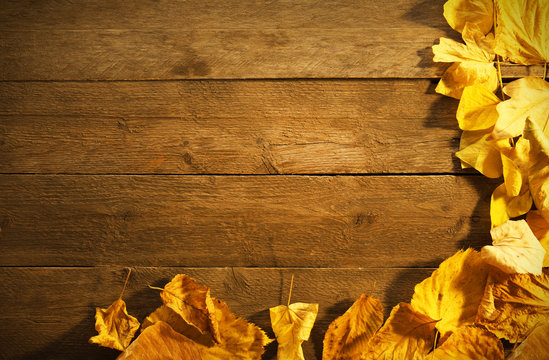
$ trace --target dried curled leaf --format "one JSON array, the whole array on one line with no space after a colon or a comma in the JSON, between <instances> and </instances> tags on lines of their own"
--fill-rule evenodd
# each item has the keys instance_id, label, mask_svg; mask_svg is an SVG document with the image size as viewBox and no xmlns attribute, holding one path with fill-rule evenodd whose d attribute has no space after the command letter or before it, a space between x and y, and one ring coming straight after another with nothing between
<instances>
[{"instance_id":1,"label":"dried curled leaf","mask_svg":"<svg viewBox=\"0 0 549 360\"><path fill-rule=\"evenodd\" d=\"M549 360L549 323L546 323L535 328L532 332L512 353L506 360Z\"/></svg>"},{"instance_id":2,"label":"dried curled leaf","mask_svg":"<svg viewBox=\"0 0 549 360\"><path fill-rule=\"evenodd\" d=\"M549 222L543 217L539 211L535 210L531 211L527 214L526 220L529 226L543 247L546 251L543 262L543 267L549 267Z\"/></svg>"},{"instance_id":3,"label":"dried curled leaf","mask_svg":"<svg viewBox=\"0 0 549 360\"><path fill-rule=\"evenodd\" d=\"M160 295L165 305L170 308L182 317L188 324L194 326L202 334L210 334L216 343L220 341L220 336L217 321L215 318L215 308L210 295L210 290L208 287L199 285L189 276L182 274L178 274L166 285Z\"/></svg>"},{"instance_id":4,"label":"dried curled leaf","mask_svg":"<svg viewBox=\"0 0 549 360\"><path fill-rule=\"evenodd\" d=\"M530 161L528 171L528 180L531 193L537 208L545 219L549 221L549 141L538 126L531 120L527 118L524 134L525 139L529 140L531 149L530 154ZM546 121L549 121L549 110L548 112ZM549 98L546 100L549 102Z\"/></svg>"},{"instance_id":5,"label":"dried curled leaf","mask_svg":"<svg viewBox=\"0 0 549 360\"><path fill-rule=\"evenodd\" d=\"M344 314L333 321L330 325L325 335L322 360L331 360L358 359L361 353L367 351L368 341L383 324L383 309L380 300L363 294Z\"/></svg>"},{"instance_id":6,"label":"dried curled leaf","mask_svg":"<svg viewBox=\"0 0 549 360\"><path fill-rule=\"evenodd\" d=\"M549 322L549 268L544 268L542 274L538 276L530 274L515 274L509 275L500 273L487 289L485 296L486 300L482 302L476 322L483 325L489 330L500 338L504 338L512 342L522 342L532 330L539 325Z\"/></svg>"},{"instance_id":7,"label":"dried curled leaf","mask_svg":"<svg viewBox=\"0 0 549 360\"><path fill-rule=\"evenodd\" d=\"M495 48L496 53L513 62L525 65L540 64L545 62L549 62L549 7L546 0L496 0L497 24L495 31L495 37L496 41Z\"/></svg>"},{"instance_id":8,"label":"dried curled leaf","mask_svg":"<svg viewBox=\"0 0 549 360\"><path fill-rule=\"evenodd\" d=\"M492 229L490 232L493 240L493 246L484 246L481 251L482 259L489 264L494 266L506 273L530 273L536 275L540 275L542 271L543 260L546 252L528 225L525 220L513 221L509 220L501 225Z\"/></svg>"},{"instance_id":9,"label":"dried curled leaf","mask_svg":"<svg viewBox=\"0 0 549 360\"><path fill-rule=\"evenodd\" d=\"M503 346L500 340L484 328L473 326L466 326L458 329L439 347L437 348L425 358L425 360L444 359L467 360L504 360L504 355Z\"/></svg>"},{"instance_id":10,"label":"dried curled leaf","mask_svg":"<svg viewBox=\"0 0 549 360\"><path fill-rule=\"evenodd\" d=\"M529 118L537 124L540 129L544 129L545 136L549 136L549 126L546 126L549 116L549 83L539 78L530 76L513 81L504 87L504 92L512 98L498 104L497 109L499 116L492 133L495 139L502 139L515 137L522 134L526 124L526 119Z\"/></svg>"},{"instance_id":11,"label":"dried curled leaf","mask_svg":"<svg viewBox=\"0 0 549 360\"><path fill-rule=\"evenodd\" d=\"M288 306L284 305L280 305L276 307L270 308L270 312L271 324L278 343L277 360L304 360L303 350L301 346L302 342L308 340L318 312L318 304L298 303L294 303Z\"/></svg>"},{"instance_id":12,"label":"dried curled leaf","mask_svg":"<svg viewBox=\"0 0 549 360\"><path fill-rule=\"evenodd\" d=\"M467 22L476 24L484 34L488 33L491 29L493 25L493 0L449 0L444 5L444 16L450 26L455 30L461 33Z\"/></svg>"},{"instance_id":13,"label":"dried curled leaf","mask_svg":"<svg viewBox=\"0 0 549 360\"><path fill-rule=\"evenodd\" d=\"M451 257L442 262L437 270L429 277L416 286L411 303L413 308L433 319L440 320L436 325L442 336L451 331L455 331L458 327L474 323L478 308L483 296L489 269L489 265L483 261L479 252L471 249L464 251L459 251Z\"/></svg>"},{"instance_id":14,"label":"dried curled leaf","mask_svg":"<svg viewBox=\"0 0 549 360\"><path fill-rule=\"evenodd\" d=\"M369 340L368 350L362 357L362 359L369 360L390 360L394 359L411 360L422 360L425 356L432 348L434 344L435 332L435 321L431 318L414 310L411 305L405 303L401 303L394 307L389 317L383 327Z\"/></svg>"},{"instance_id":15,"label":"dried curled leaf","mask_svg":"<svg viewBox=\"0 0 549 360\"><path fill-rule=\"evenodd\" d=\"M96 308L95 325L98 335L94 336L89 339L89 343L94 343L102 346L124 351L131 341L140 324L136 318L128 314L126 310L126 303L120 298L115 301L106 309Z\"/></svg>"},{"instance_id":16,"label":"dried curled leaf","mask_svg":"<svg viewBox=\"0 0 549 360\"><path fill-rule=\"evenodd\" d=\"M444 38L440 38L440 43L433 46L434 62L455 62L445 72L435 90L439 93L459 99L465 87L476 84L486 87L489 91L493 91L497 89L498 83L497 72L493 64L494 55L493 50L494 39L492 34L484 35L477 25L468 22L463 29L462 35L465 45L450 39Z\"/></svg>"}]
</instances>

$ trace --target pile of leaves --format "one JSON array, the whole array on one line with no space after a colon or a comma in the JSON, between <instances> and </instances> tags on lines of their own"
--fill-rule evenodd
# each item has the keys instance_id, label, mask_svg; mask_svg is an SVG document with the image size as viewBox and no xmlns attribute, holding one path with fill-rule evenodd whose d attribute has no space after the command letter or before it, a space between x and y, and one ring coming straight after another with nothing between
<instances>
[{"instance_id":1,"label":"pile of leaves","mask_svg":"<svg viewBox=\"0 0 549 360\"><path fill-rule=\"evenodd\" d=\"M425 359L504 359L502 340L514 346L508 358L512 360L549 359L549 83L545 80L549 58L549 0L449 0L444 6L444 15L451 27L462 34L464 44L443 37L433 48L435 61L453 63L442 77L435 91L460 100L456 116L459 126L463 131L457 156L464 168L471 167L488 177L504 179L492 194L490 210L492 245L486 246L479 252L473 249L461 250L440 264L430 277L416 285L411 301L396 305L384 322L381 301L363 293L343 315L333 321L324 337L322 360ZM223 301L211 297L209 288L198 284L187 275L178 274L159 291L163 304L141 323L128 313L121 295L109 308L96 310L96 334L89 342L123 351L117 359L184 359L260 359L266 345L272 341L259 327L234 315ZM304 360L301 344L308 339L319 309L317 304L291 303L270 308L271 325L278 343L277 359L282 360ZM529 76L504 84L500 68L500 60L522 65L543 64L543 78ZM132 341L140 326L141 333Z\"/></svg>"}]
</instances>

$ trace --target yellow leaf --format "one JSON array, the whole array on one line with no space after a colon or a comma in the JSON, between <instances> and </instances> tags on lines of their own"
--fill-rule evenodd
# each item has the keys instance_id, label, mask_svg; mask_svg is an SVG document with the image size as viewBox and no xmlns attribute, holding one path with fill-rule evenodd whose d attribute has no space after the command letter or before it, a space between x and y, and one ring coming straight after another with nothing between
<instances>
[{"instance_id":1,"label":"yellow leaf","mask_svg":"<svg viewBox=\"0 0 549 360\"><path fill-rule=\"evenodd\" d=\"M189 359L204 360L223 360L220 358L206 354L207 348L201 345L196 343L175 331L166 323L160 321L146 328L138 337L116 360L185 360Z\"/></svg>"},{"instance_id":2,"label":"yellow leaf","mask_svg":"<svg viewBox=\"0 0 549 360\"><path fill-rule=\"evenodd\" d=\"M543 267L549 267L549 222L543 217L539 211L535 210L531 211L527 214L526 220L529 226L546 251L543 262Z\"/></svg>"},{"instance_id":3,"label":"yellow leaf","mask_svg":"<svg viewBox=\"0 0 549 360\"><path fill-rule=\"evenodd\" d=\"M474 168L485 176L492 178L497 178L501 176L503 170L502 163L502 159L499 151L496 147L496 142L492 140L487 140L490 134L489 131L480 130L476 131L463 131L460 142L460 150L455 154L462 162Z\"/></svg>"},{"instance_id":4,"label":"yellow leaf","mask_svg":"<svg viewBox=\"0 0 549 360\"><path fill-rule=\"evenodd\" d=\"M493 131L493 135L495 139L501 139L515 137L521 135L525 127L526 119L529 118L535 122L539 128L543 129L545 136L549 136L549 83L537 77L526 77L513 81L504 87L504 92L512 98L498 104L497 109L499 116Z\"/></svg>"},{"instance_id":5,"label":"yellow leaf","mask_svg":"<svg viewBox=\"0 0 549 360\"><path fill-rule=\"evenodd\" d=\"M182 274L178 274L166 285L160 295L165 305L170 308L178 314L189 324L195 327L202 334L210 334L216 343L220 341L220 336L217 322L215 318L215 310L214 305L210 296L210 288L197 284L193 279L186 275Z\"/></svg>"},{"instance_id":6,"label":"yellow leaf","mask_svg":"<svg viewBox=\"0 0 549 360\"><path fill-rule=\"evenodd\" d=\"M524 132L524 137L530 141L530 166L528 170L528 181L533 199L536 206L546 220L549 220L549 141L536 124L528 118Z\"/></svg>"},{"instance_id":7,"label":"yellow leaf","mask_svg":"<svg viewBox=\"0 0 549 360\"><path fill-rule=\"evenodd\" d=\"M137 319L127 313L125 303L120 297L106 309L96 308L95 322L95 328L99 334L90 338L88 342L123 351L128 346L139 327L139 323Z\"/></svg>"},{"instance_id":8,"label":"yellow leaf","mask_svg":"<svg viewBox=\"0 0 549 360\"><path fill-rule=\"evenodd\" d=\"M302 342L308 340L318 312L318 304L294 303L288 306L284 305L280 305L276 307L270 308L270 315L272 327L278 342L277 360L304 360L303 351L301 347Z\"/></svg>"},{"instance_id":9,"label":"yellow leaf","mask_svg":"<svg viewBox=\"0 0 549 360\"><path fill-rule=\"evenodd\" d=\"M459 251L451 257L442 262L439 267L431 276L415 286L415 291L411 303L413 308L433 319L440 320L436 325L442 336L451 331L455 331L458 327L474 323L480 301L483 297L489 266L482 259L480 253L469 248L465 251Z\"/></svg>"},{"instance_id":10,"label":"yellow leaf","mask_svg":"<svg viewBox=\"0 0 549 360\"><path fill-rule=\"evenodd\" d=\"M433 46L434 62L455 62L445 72L435 90L442 94L456 98L460 98L465 87L477 84L485 87L490 91L497 90L498 82L497 72L493 64L494 55L493 50L493 35L489 34L485 36L476 24L467 23L464 28L462 35L465 45L450 39L444 38L440 38L440 43Z\"/></svg>"},{"instance_id":11,"label":"yellow leaf","mask_svg":"<svg viewBox=\"0 0 549 360\"><path fill-rule=\"evenodd\" d=\"M509 220L501 225L494 228L490 231L493 241L493 246L484 246L481 251L481 255L484 261L491 265L496 267L506 273L530 273L536 275L540 275L542 270L543 260L546 252L527 224L525 220L513 221Z\"/></svg>"},{"instance_id":12,"label":"yellow leaf","mask_svg":"<svg viewBox=\"0 0 549 360\"><path fill-rule=\"evenodd\" d=\"M508 196L505 184L501 184L493 191L491 199L490 212L492 227L498 226L504 223L511 218L520 216L526 213L531 209L532 203L532 198L528 189L528 186L524 186L519 195L512 197Z\"/></svg>"},{"instance_id":13,"label":"yellow leaf","mask_svg":"<svg viewBox=\"0 0 549 360\"><path fill-rule=\"evenodd\" d=\"M512 342L521 342L538 325L549 322L549 268L543 268L542 275L522 274L501 274L487 289L486 300L479 309L479 315L476 320L500 338L504 338Z\"/></svg>"},{"instance_id":14,"label":"yellow leaf","mask_svg":"<svg viewBox=\"0 0 549 360\"><path fill-rule=\"evenodd\" d=\"M368 351L363 355L362 359L369 360L391 360L395 359L404 360L422 360L425 356L432 348L434 344L435 332L435 320L415 310L411 305L405 303L401 303L395 306L386 322L383 326L370 340L368 346Z\"/></svg>"},{"instance_id":15,"label":"yellow leaf","mask_svg":"<svg viewBox=\"0 0 549 360\"><path fill-rule=\"evenodd\" d=\"M506 360L549 360L549 323L546 323L535 328L532 332L512 353Z\"/></svg>"},{"instance_id":16,"label":"yellow leaf","mask_svg":"<svg viewBox=\"0 0 549 360\"><path fill-rule=\"evenodd\" d=\"M361 353L366 351L369 340L381 326L383 323L383 307L378 299L363 294L344 314L333 321L330 325L325 335L322 360L345 360L358 359Z\"/></svg>"},{"instance_id":17,"label":"yellow leaf","mask_svg":"<svg viewBox=\"0 0 549 360\"><path fill-rule=\"evenodd\" d=\"M498 118L498 114L495 106L502 101L492 92L483 86L475 84L475 85L466 86L463 91L456 114L459 126L463 130L471 131L488 129L495 125Z\"/></svg>"},{"instance_id":18,"label":"yellow leaf","mask_svg":"<svg viewBox=\"0 0 549 360\"><path fill-rule=\"evenodd\" d=\"M444 5L444 16L451 27L458 32L462 32L464 27L467 22L473 23L478 25L481 31L485 34L491 30L493 23L493 0L449 0Z\"/></svg>"},{"instance_id":19,"label":"yellow leaf","mask_svg":"<svg viewBox=\"0 0 549 360\"><path fill-rule=\"evenodd\" d=\"M475 326L466 326L458 329L439 347L436 349L425 358L427 360L444 359L467 360L504 360L503 344L494 335L485 329Z\"/></svg>"},{"instance_id":20,"label":"yellow leaf","mask_svg":"<svg viewBox=\"0 0 549 360\"><path fill-rule=\"evenodd\" d=\"M546 0L496 0L497 24L495 31L495 37L496 41L495 48L496 53L513 62L525 65L540 64L540 63L549 62L549 7Z\"/></svg>"}]
</instances>

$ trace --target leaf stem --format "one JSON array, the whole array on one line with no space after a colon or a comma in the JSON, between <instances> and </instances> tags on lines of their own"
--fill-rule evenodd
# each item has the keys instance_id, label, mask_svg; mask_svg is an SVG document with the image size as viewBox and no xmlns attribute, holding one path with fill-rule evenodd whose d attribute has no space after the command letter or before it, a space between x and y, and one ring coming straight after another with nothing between
<instances>
[{"instance_id":1,"label":"leaf stem","mask_svg":"<svg viewBox=\"0 0 549 360\"><path fill-rule=\"evenodd\" d=\"M544 68L543 79L546 80L547 74L547 64L549 63L545 62L544 64Z\"/></svg>"},{"instance_id":2,"label":"leaf stem","mask_svg":"<svg viewBox=\"0 0 549 360\"><path fill-rule=\"evenodd\" d=\"M119 297L119 299L121 299L125 290L127 284L131 273L131 268L128 268L128 273L125 280L123 287L123 288Z\"/></svg>"},{"instance_id":3,"label":"leaf stem","mask_svg":"<svg viewBox=\"0 0 549 360\"><path fill-rule=\"evenodd\" d=\"M290 288L289 293L287 306L289 307L290 305L290 303L292 291L294 278L294 274L292 274Z\"/></svg>"}]
</instances>

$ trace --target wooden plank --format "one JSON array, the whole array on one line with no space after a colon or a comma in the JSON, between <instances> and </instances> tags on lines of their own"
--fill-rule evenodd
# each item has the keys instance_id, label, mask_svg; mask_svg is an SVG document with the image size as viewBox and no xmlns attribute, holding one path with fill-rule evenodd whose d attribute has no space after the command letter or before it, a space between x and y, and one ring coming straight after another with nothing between
<instances>
[{"instance_id":1,"label":"wooden plank","mask_svg":"<svg viewBox=\"0 0 549 360\"><path fill-rule=\"evenodd\" d=\"M267 331L270 337L274 337L270 325L268 308L286 302L291 274L295 274L292 301L319 302L319 313L310 340L303 345L306 359L320 359L323 336L330 322L343 313L361 293L367 293L383 300L386 318L391 307L402 301L410 301L414 285L430 275L431 269L328 269L220 268L141 268L134 268L124 296L129 312L141 320L162 303L157 291L148 289L146 285L164 286L176 273L185 273L211 288L212 295L227 302L234 313L255 323ZM106 307L119 296L126 272L122 268L103 267L99 268L0 268L0 279L2 286L0 290L0 325L4 330L0 336L0 357L14 359L72 359L76 358L97 359L114 359L119 352L87 344L87 339L95 334L94 325L95 306ZM264 359L275 359L276 343L268 346Z\"/></svg>"},{"instance_id":2,"label":"wooden plank","mask_svg":"<svg viewBox=\"0 0 549 360\"><path fill-rule=\"evenodd\" d=\"M24 266L122 264L176 266L297 266L327 267L432 266L462 247L483 245L490 242L489 198L497 183L478 176L314 176L80 176L2 175L0 179L0 263L6 266Z\"/></svg>"},{"instance_id":3,"label":"wooden plank","mask_svg":"<svg viewBox=\"0 0 549 360\"><path fill-rule=\"evenodd\" d=\"M260 174L271 173L292 174L321 173L418 173L463 172L453 153L458 149L459 132L455 115L457 101L434 93L434 84L426 80L305 80L221 81L206 81L134 82L0 82L0 173L158 173L185 174L216 173Z\"/></svg>"}]
</instances>

